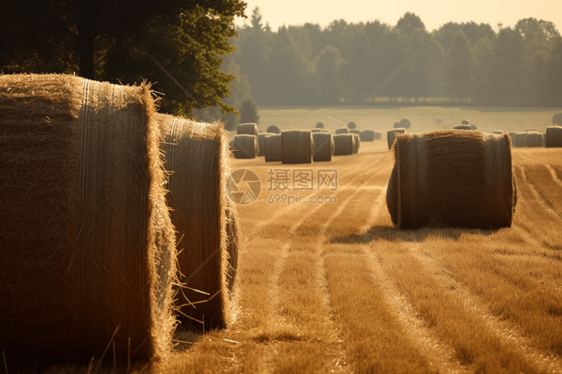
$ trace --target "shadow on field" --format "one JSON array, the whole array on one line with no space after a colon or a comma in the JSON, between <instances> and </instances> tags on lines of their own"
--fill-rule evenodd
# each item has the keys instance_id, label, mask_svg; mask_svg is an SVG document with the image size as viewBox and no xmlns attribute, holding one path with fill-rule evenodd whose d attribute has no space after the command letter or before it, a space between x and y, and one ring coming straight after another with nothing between
<instances>
[{"instance_id":1,"label":"shadow on field","mask_svg":"<svg viewBox=\"0 0 562 374\"><path fill-rule=\"evenodd\" d=\"M337 237L334 238L337 242L349 244L360 243L365 244L374 241L381 240L391 242L403 241L406 242L422 242L429 238L440 238L451 239L456 241L464 234L489 236L494 234L499 230L490 230L459 228L430 228L426 227L416 230L403 230L387 226L374 226L365 233L360 235L352 235Z\"/></svg>"}]
</instances>

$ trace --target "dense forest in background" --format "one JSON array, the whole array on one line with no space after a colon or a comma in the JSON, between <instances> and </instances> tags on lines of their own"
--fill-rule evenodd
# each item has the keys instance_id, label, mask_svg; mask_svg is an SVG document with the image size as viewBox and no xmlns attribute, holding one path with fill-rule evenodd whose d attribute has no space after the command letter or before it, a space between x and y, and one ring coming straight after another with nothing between
<instances>
[{"instance_id":1,"label":"dense forest in background","mask_svg":"<svg viewBox=\"0 0 562 374\"><path fill-rule=\"evenodd\" d=\"M532 18L521 19L513 28L500 25L497 33L489 24L463 23L448 23L429 33L420 17L412 13L406 13L394 26L376 21L364 23L349 23L343 20L335 20L325 28L309 23L297 26L282 26L275 33L267 24L263 24L259 9L255 7L247 25L238 29L238 37L231 40L237 51L226 57L226 65L237 70L237 76L244 81L244 86L259 105L315 105L360 104L406 60L413 55L412 59L376 96L372 103L419 105L430 104L554 106L562 106L562 38L553 23ZM241 93L234 89L231 101Z\"/></svg>"}]
</instances>

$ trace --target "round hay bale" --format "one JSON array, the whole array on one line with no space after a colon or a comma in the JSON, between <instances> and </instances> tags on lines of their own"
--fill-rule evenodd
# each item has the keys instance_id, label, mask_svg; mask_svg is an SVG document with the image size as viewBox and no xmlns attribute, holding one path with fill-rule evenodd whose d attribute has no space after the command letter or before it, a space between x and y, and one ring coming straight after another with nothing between
<instances>
[{"instance_id":1,"label":"round hay bale","mask_svg":"<svg viewBox=\"0 0 562 374\"><path fill-rule=\"evenodd\" d=\"M516 133L514 132L509 132L509 136L511 140L512 144L512 146L516 147L517 146L516 143Z\"/></svg>"},{"instance_id":2,"label":"round hay bale","mask_svg":"<svg viewBox=\"0 0 562 374\"><path fill-rule=\"evenodd\" d=\"M555 113L553 116L551 121L553 126L562 126L562 113Z\"/></svg>"},{"instance_id":3,"label":"round hay bale","mask_svg":"<svg viewBox=\"0 0 562 374\"><path fill-rule=\"evenodd\" d=\"M468 120L465 119L461 121L461 124L464 125L469 125L470 124Z\"/></svg>"},{"instance_id":4,"label":"round hay bale","mask_svg":"<svg viewBox=\"0 0 562 374\"><path fill-rule=\"evenodd\" d=\"M366 142L371 142L375 140L376 135L375 131L371 130L363 130L360 135L360 140ZM378 133L379 135L379 139L380 137L380 133Z\"/></svg>"},{"instance_id":5,"label":"round hay bale","mask_svg":"<svg viewBox=\"0 0 562 374\"><path fill-rule=\"evenodd\" d=\"M471 126L469 125L459 125L454 127L455 130L472 130Z\"/></svg>"},{"instance_id":6,"label":"round hay bale","mask_svg":"<svg viewBox=\"0 0 562 374\"><path fill-rule=\"evenodd\" d=\"M316 128L322 129L324 128L324 124L322 122L318 122L316 125Z\"/></svg>"},{"instance_id":7,"label":"round hay bale","mask_svg":"<svg viewBox=\"0 0 562 374\"><path fill-rule=\"evenodd\" d=\"M407 131L406 129L402 128L394 128L396 129L388 130L387 133L387 140L389 149L391 149L396 135L398 133L406 133Z\"/></svg>"},{"instance_id":8,"label":"round hay bale","mask_svg":"<svg viewBox=\"0 0 562 374\"><path fill-rule=\"evenodd\" d=\"M165 198L165 175L160 155L160 130L154 120L155 106L150 85L124 86L88 80L70 75L31 75L0 75L0 164L0 275L0 347L5 350L9 365L21 360L25 363L56 360L89 362L92 356L101 357L109 343L115 341L116 359L127 359L129 342L132 359L159 359L169 355L175 322L172 313L172 286L176 272L175 236Z\"/></svg>"},{"instance_id":9,"label":"round hay bale","mask_svg":"<svg viewBox=\"0 0 562 374\"><path fill-rule=\"evenodd\" d=\"M334 150L334 144L331 133L321 132L323 133L313 133L313 139L315 146L313 161L316 162L331 161Z\"/></svg>"},{"instance_id":10,"label":"round hay bale","mask_svg":"<svg viewBox=\"0 0 562 374\"><path fill-rule=\"evenodd\" d=\"M239 218L235 205L230 199L227 199L226 218L226 236L227 242L226 242L228 257L228 267L226 275L226 280L228 289L231 293L236 278L238 263L238 254L240 246L240 239L241 241Z\"/></svg>"},{"instance_id":11,"label":"round hay bale","mask_svg":"<svg viewBox=\"0 0 562 374\"><path fill-rule=\"evenodd\" d=\"M274 134L266 137L265 142L265 162L274 162L281 161L281 134Z\"/></svg>"},{"instance_id":12,"label":"round hay bale","mask_svg":"<svg viewBox=\"0 0 562 374\"><path fill-rule=\"evenodd\" d=\"M259 146L258 137L254 135L249 135L246 134L242 135L236 135L234 139L235 143L233 153L235 158L242 159L251 159L255 158L259 153Z\"/></svg>"},{"instance_id":13,"label":"round hay bale","mask_svg":"<svg viewBox=\"0 0 562 374\"><path fill-rule=\"evenodd\" d=\"M500 130L493 130L493 134L500 135L502 135L504 132Z\"/></svg>"},{"instance_id":14,"label":"round hay bale","mask_svg":"<svg viewBox=\"0 0 562 374\"><path fill-rule=\"evenodd\" d=\"M395 122L393 126L393 128L403 128L400 123L401 122Z\"/></svg>"},{"instance_id":15,"label":"round hay bale","mask_svg":"<svg viewBox=\"0 0 562 374\"><path fill-rule=\"evenodd\" d=\"M177 244L178 281L182 288L177 290L176 306L179 310L177 317L182 324L190 323L189 316L203 322L206 328L226 328L232 320L227 275L229 271L228 243L236 238L229 238L228 224L235 212L234 203L230 203L226 191L226 180L231 172L229 161L229 151L226 145L228 137L220 123L200 123L168 115L159 114L155 116L161 130L162 136L161 148L165 156L165 167L169 174L167 187L170 192L167 199L171 210L171 219L180 240ZM193 290L203 291L205 294Z\"/></svg>"},{"instance_id":16,"label":"round hay bale","mask_svg":"<svg viewBox=\"0 0 562 374\"><path fill-rule=\"evenodd\" d=\"M350 130L349 133L356 134L360 135L362 131L360 130Z\"/></svg>"},{"instance_id":17,"label":"round hay bale","mask_svg":"<svg viewBox=\"0 0 562 374\"><path fill-rule=\"evenodd\" d=\"M355 143L355 139L353 134L338 134L333 136L334 146L334 156L345 155L350 155L354 154L355 148L356 147Z\"/></svg>"},{"instance_id":18,"label":"round hay bale","mask_svg":"<svg viewBox=\"0 0 562 374\"><path fill-rule=\"evenodd\" d=\"M545 146L548 147L562 147L562 127L554 126L549 126L546 130L546 139Z\"/></svg>"},{"instance_id":19,"label":"round hay bale","mask_svg":"<svg viewBox=\"0 0 562 374\"><path fill-rule=\"evenodd\" d=\"M348 128L349 129L354 130L352 129L356 129L356 125L355 122L349 122L347 126Z\"/></svg>"},{"instance_id":20,"label":"round hay bale","mask_svg":"<svg viewBox=\"0 0 562 374\"><path fill-rule=\"evenodd\" d=\"M265 156L265 140L267 136L274 135L271 133L262 133L258 134L258 145L259 151L258 156Z\"/></svg>"},{"instance_id":21,"label":"round hay bale","mask_svg":"<svg viewBox=\"0 0 562 374\"><path fill-rule=\"evenodd\" d=\"M267 133L274 134L280 134L281 132L281 131L278 126L272 125L267 128Z\"/></svg>"},{"instance_id":22,"label":"round hay bale","mask_svg":"<svg viewBox=\"0 0 562 374\"><path fill-rule=\"evenodd\" d=\"M476 126L472 124L470 126L472 131L473 129L473 131L476 130L477 130L477 126Z\"/></svg>"},{"instance_id":23,"label":"round hay bale","mask_svg":"<svg viewBox=\"0 0 562 374\"><path fill-rule=\"evenodd\" d=\"M409 119L405 118L404 118L398 123L400 123L400 127L407 129L411 127L411 123Z\"/></svg>"},{"instance_id":24,"label":"round hay bale","mask_svg":"<svg viewBox=\"0 0 562 374\"><path fill-rule=\"evenodd\" d=\"M335 134L345 134L349 133L349 129L347 127L344 127L336 129Z\"/></svg>"},{"instance_id":25,"label":"round hay bale","mask_svg":"<svg viewBox=\"0 0 562 374\"><path fill-rule=\"evenodd\" d=\"M527 133L525 132L517 132L516 135L516 141L517 147L527 147Z\"/></svg>"},{"instance_id":26,"label":"round hay bale","mask_svg":"<svg viewBox=\"0 0 562 374\"><path fill-rule=\"evenodd\" d=\"M531 131L527 133L527 147L542 147L543 145L543 134L539 132L535 131Z\"/></svg>"},{"instance_id":27,"label":"round hay bale","mask_svg":"<svg viewBox=\"0 0 562 374\"><path fill-rule=\"evenodd\" d=\"M515 179L512 172L512 165L510 141L507 135L490 135L479 132L469 132L449 130L439 130L420 134L398 134L393 147L395 163L388 185L386 201L393 222L399 229L415 229L423 226L480 228L484 229L510 227L516 203Z\"/></svg>"},{"instance_id":28,"label":"round hay bale","mask_svg":"<svg viewBox=\"0 0 562 374\"><path fill-rule=\"evenodd\" d=\"M246 134L247 135L253 135L258 136L259 133L257 124L255 123L242 123L244 124L239 124L237 128L237 134L240 135Z\"/></svg>"},{"instance_id":29,"label":"round hay bale","mask_svg":"<svg viewBox=\"0 0 562 374\"><path fill-rule=\"evenodd\" d=\"M281 132L281 160L283 164L291 164L312 163L313 159L313 154L315 145L313 140L313 136L310 130L289 130Z\"/></svg>"},{"instance_id":30,"label":"round hay bale","mask_svg":"<svg viewBox=\"0 0 562 374\"><path fill-rule=\"evenodd\" d=\"M374 139L376 140L380 140L382 138L382 134L379 132L375 132Z\"/></svg>"},{"instance_id":31,"label":"round hay bale","mask_svg":"<svg viewBox=\"0 0 562 374\"><path fill-rule=\"evenodd\" d=\"M360 146L360 139L359 134L354 133L350 135L353 135L354 139L354 153L357 154L359 150Z\"/></svg>"},{"instance_id":32,"label":"round hay bale","mask_svg":"<svg viewBox=\"0 0 562 374\"><path fill-rule=\"evenodd\" d=\"M327 130L319 129L311 129L310 131L313 133L325 132L329 132Z\"/></svg>"}]
</instances>

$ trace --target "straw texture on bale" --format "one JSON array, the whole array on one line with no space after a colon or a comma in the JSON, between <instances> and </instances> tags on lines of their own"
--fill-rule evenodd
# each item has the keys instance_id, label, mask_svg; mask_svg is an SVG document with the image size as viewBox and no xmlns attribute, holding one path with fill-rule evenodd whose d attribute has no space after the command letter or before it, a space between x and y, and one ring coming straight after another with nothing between
<instances>
[{"instance_id":1,"label":"straw texture on bale","mask_svg":"<svg viewBox=\"0 0 562 374\"><path fill-rule=\"evenodd\" d=\"M229 161L228 136L220 123L202 123L168 115L158 114L156 120L161 129L162 139L161 147L165 157L165 167L169 174L167 186L169 192L167 200L171 209L171 217L177 233L177 257L179 286L176 291L176 306L179 310L177 318L184 325L190 322L189 316L204 323L205 328L226 328L231 321L230 295L228 287L229 259L228 245L232 241L236 241L236 234L229 228L231 217L235 214L234 203L230 203L226 193L226 181L231 172ZM205 294L193 290L203 291Z\"/></svg>"},{"instance_id":2,"label":"straw texture on bale","mask_svg":"<svg viewBox=\"0 0 562 374\"><path fill-rule=\"evenodd\" d=\"M278 126L272 125L267 128L267 133L276 134L280 134L281 132L281 131Z\"/></svg>"},{"instance_id":3,"label":"straw texture on bale","mask_svg":"<svg viewBox=\"0 0 562 374\"><path fill-rule=\"evenodd\" d=\"M455 126L454 129L459 130L472 130L472 127L469 125L457 125L459 126Z\"/></svg>"},{"instance_id":4,"label":"straw texture on bale","mask_svg":"<svg viewBox=\"0 0 562 374\"><path fill-rule=\"evenodd\" d=\"M548 147L562 147L562 127L556 126L549 126L546 130L546 141L545 146Z\"/></svg>"},{"instance_id":5,"label":"straw texture on bale","mask_svg":"<svg viewBox=\"0 0 562 374\"><path fill-rule=\"evenodd\" d=\"M226 219L226 233L228 260L227 276L226 280L229 291L232 292L233 286L236 276L238 265L238 254L241 240L239 218L234 202L227 198ZM229 318L232 315L228 314Z\"/></svg>"},{"instance_id":6,"label":"straw texture on bale","mask_svg":"<svg viewBox=\"0 0 562 374\"><path fill-rule=\"evenodd\" d=\"M531 131L527 133L527 147L542 147L543 145L543 134L539 132L535 131Z\"/></svg>"},{"instance_id":7,"label":"straw texture on bale","mask_svg":"<svg viewBox=\"0 0 562 374\"><path fill-rule=\"evenodd\" d=\"M393 147L395 163L388 186L386 198L388 207L393 223L401 229L415 229L423 226L480 228L484 229L510 227L516 204L516 192L515 179L512 172L511 143L507 135L490 135L479 132L471 132L451 130L440 130L419 134L398 134Z\"/></svg>"},{"instance_id":8,"label":"straw texture on bale","mask_svg":"<svg viewBox=\"0 0 562 374\"><path fill-rule=\"evenodd\" d=\"M356 148L355 141L355 137L351 134L339 134L333 136L334 146L334 155L338 156L341 155L350 155L354 154L355 146Z\"/></svg>"},{"instance_id":9,"label":"straw texture on bale","mask_svg":"<svg viewBox=\"0 0 562 374\"><path fill-rule=\"evenodd\" d=\"M289 164L312 163L315 144L314 144L312 132L309 130L289 130L281 132L281 160L283 164Z\"/></svg>"},{"instance_id":10,"label":"straw texture on bale","mask_svg":"<svg viewBox=\"0 0 562 374\"><path fill-rule=\"evenodd\" d=\"M349 129L347 127L344 127L336 129L335 134L345 134L349 133Z\"/></svg>"},{"instance_id":11,"label":"straw texture on bale","mask_svg":"<svg viewBox=\"0 0 562 374\"><path fill-rule=\"evenodd\" d=\"M253 123L242 123L244 124L239 124L237 128L237 134L240 135L246 134L247 135L253 135L258 136L259 133L257 124Z\"/></svg>"},{"instance_id":12,"label":"straw texture on bale","mask_svg":"<svg viewBox=\"0 0 562 374\"><path fill-rule=\"evenodd\" d=\"M270 135L270 136L266 137L265 142L266 143L265 160L267 162L274 162L281 161L281 134Z\"/></svg>"},{"instance_id":13,"label":"straw texture on bale","mask_svg":"<svg viewBox=\"0 0 562 374\"><path fill-rule=\"evenodd\" d=\"M366 142L371 142L375 140L375 131L371 130L363 130L360 135L360 140ZM380 132L379 134L379 139L380 137Z\"/></svg>"},{"instance_id":14,"label":"straw texture on bale","mask_svg":"<svg viewBox=\"0 0 562 374\"><path fill-rule=\"evenodd\" d=\"M250 159L255 158L259 153L259 148L258 137L254 135L246 135L239 135L235 136L234 141L234 148L233 153L235 158L244 159Z\"/></svg>"},{"instance_id":15,"label":"straw texture on bale","mask_svg":"<svg viewBox=\"0 0 562 374\"><path fill-rule=\"evenodd\" d=\"M525 132L517 132L516 135L516 146L519 147L527 147L527 133Z\"/></svg>"},{"instance_id":16,"label":"straw texture on bale","mask_svg":"<svg viewBox=\"0 0 562 374\"><path fill-rule=\"evenodd\" d=\"M171 310L176 257L174 232L165 200L165 176L159 149L160 131L154 120L155 106L150 85L122 86L88 80L68 75L0 75L0 202L0 275L0 345L12 362L34 356L82 361L100 357L110 342L114 341L117 359L127 359L129 337L132 359L156 359L165 357L171 349L171 336L175 324Z\"/></svg>"},{"instance_id":17,"label":"straw texture on bale","mask_svg":"<svg viewBox=\"0 0 562 374\"><path fill-rule=\"evenodd\" d=\"M354 133L355 134L352 134L354 138L354 152L352 153L357 154L359 152L360 144L360 139L359 135Z\"/></svg>"},{"instance_id":18,"label":"straw texture on bale","mask_svg":"<svg viewBox=\"0 0 562 374\"><path fill-rule=\"evenodd\" d=\"M270 133L260 133L258 136L258 145L259 151L258 156L265 156L265 140L269 135L273 135Z\"/></svg>"},{"instance_id":19,"label":"straw texture on bale","mask_svg":"<svg viewBox=\"0 0 562 374\"><path fill-rule=\"evenodd\" d=\"M331 133L313 133L313 140L315 145L315 149L313 159L314 163L315 162L331 161L334 150L334 144L333 139Z\"/></svg>"},{"instance_id":20,"label":"straw texture on bale","mask_svg":"<svg viewBox=\"0 0 562 374\"><path fill-rule=\"evenodd\" d=\"M395 129L388 130L387 133L387 138L388 148L391 149L395 138L397 133L405 133L407 132L406 129L402 128L393 128Z\"/></svg>"}]
</instances>

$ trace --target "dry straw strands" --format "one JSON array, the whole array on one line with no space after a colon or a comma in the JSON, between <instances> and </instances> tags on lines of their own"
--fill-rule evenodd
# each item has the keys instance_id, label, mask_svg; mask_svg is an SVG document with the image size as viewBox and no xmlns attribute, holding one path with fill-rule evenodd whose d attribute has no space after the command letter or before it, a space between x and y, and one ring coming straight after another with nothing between
<instances>
[{"instance_id":1,"label":"dry straw strands","mask_svg":"<svg viewBox=\"0 0 562 374\"><path fill-rule=\"evenodd\" d=\"M237 128L237 134L240 135L246 134L249 135L253 135L258 136L259 133L257 124L253 123L242 123L244 124L239 124Z\"/></svg>"},{"instance_id":2,"label":"dry straw strands","mask_svg":"<svg viewBox=\"0 0 562 374\"><path fill-rule=\"evenodd\" d=\"M387 136L388 148L391 149L395 138L397 133L407 133L407 130L403 128L395 128L387 131Z\"/></svg>"},{"instance_id":3,"label":"dry straw strands","mask_svg":"<svg viewBox=\"0 0 562 374\"><path fill-rule=\"evenodd\" d=\"M259 153L259 148L258 137L254 135L236 135L234 139L234 148L233 153L235 158L244 159L250 159L255 158Z\"/></svg>"},{"instance_id":4,"label":"dry straw strands","mask_svg":"<svg viewBox=\"0 0 562 374\"><path fill-rule=\"evenodd\" d=\"M388 186L386 199L393 223L402 229L414 229L422 226L484 228L482 229L510 227L516 202L515 180L512 171L511 146L508 135L490 135L475 131L440 130L419 134L398 134L393 147L395 163Z\"/></svg>"},{"instance_id":5,"label":"dry straw strands","mask_svg":"<svg viewBox=\"0 0 562 374\"><path fill-rule=\"evenodd\" d=\"M375 131L371 130L363 130L360 135L360 140L366 142L371 142L375 140ZM379 134L379 140L380 138L380 132Z\"/></svg>"},{"instance_id":6,"label":"dry straw strands","mask_svg":"<svg viewBox=\"0 0 562 374\"><path fill-rule=\"evenodd\" d=\"M232 229L228 229L229 222L235 213L234 204L229 204L226 192L226 180L230 174L228 136L220 123L200 123L177 117L159 114L156 119L162 133L162 150L165 155L165 168L169 172L168 183L168 200L171 211L172 222L176 229L178 238L177 249L178 277L180 286L177 291L176 305L179 309L178 318L183 325L189 323L189 316L204 323L205 328L225 328L231 321L230 297L228 288L229 256L228 250L229 242L237 238Z\"/></svg>"},{"instance_id":7,"label":"dry straw strands","mask_svg":"<svg viewBox=\"0 0 562 374\"><path fill-rule=\"evenodd\" d=\"M515 142L517 147L527 147L527 133L525 132L517 132L516 135Z\"/></svg>"},{"instance_id":8,"label":"dry straw strands","mask_svg":"<svg viewBox=\"0 0 562 374\"><path fill-rule=\"evenodd\" d=\"M349 133L349 129L347 127L344 127L336 129L335 134L345 134Z\"/></svg>"},{"instance_id":9,"label":"dry straw strands","mask_svg":"<svg viewBox=\"0 0 562 374\"><path fill-rule=\"evenodd\" d=\"M562 147L562 127L556 126L549 126L546 130L546 142L545 146L548 147Z\"/></svg>"},{"instance_id":10,"label":"dry straw strands","mask_svg":"<svg viewBox=\"0 0 562 374\"><path fill-rule=\"evenodd\" d=\"M472 130L472 127L471 126L467 124L462 124L464 125L459 125L454 127L454 129L459 130Z\"/></svg>"},{"instance_id":11,"label":"dry straw strands","mask_svg":"<svg viewBox=\"0 0 562 374\"><path fill-rule=\"evenodd\" d=\"M315 149L313 159L314 162L331 161L334 150L334 144L331 133L313 133L313 140L315 145Z\"/></svg>"},{"instance_id":12,"label":"dry straw strands","mask_svg":"<svg viewBox=\"0 0 562 374\"><path fill-rule=\"evenodd\" d=\"M265 138L270 135L273 135L269 133L261 133L259 134L258 135L258 145L259 151L258 156L265 156Z\"/></svg>"},{"instance_id":13,"label":"dry straw strands","mask_svg":"<svg viewBox=\"0 0 562 374\"><path fill-rule=\"evenodd\" d=\"M62 357L66 360L90 360L93 355L98 359L113 340L117 357L126 360L129 344L134 358L162 358L169 353L174 322L171 311L172 285L175 274L175 236L165 201L164 174L159 150L160 130L154 122L155 105L149 83L131 87L92 81L69 75L2 75L0 79L0 190L0 233L0 347L6 347L6 355L16 361L20 358L27 362L36 353L49 357Z\"/></svg>"},{"instance_id":14,"label":"dry straw strands","mask_svg":"<svg viewBox=\"0 0 562 374\"><path fill-rule=\"evenodd\" d=\"M356 148L355 141L355 137L351 134L339 134L333 136L334 146L334 156L345 155L350 155L354 154L355 146Z\"/></svg>"},{"instance_id":15,"label":"dry straw strands","mask_svg":"<svg viewBox=\"0 0 562 374\"><path fill-rule=\"evenodd\" d=\"M359 152L360 144L360 139L358 134L353 133L354 141L354 151L353 153L357 154Z\"/></svg>"},{"instance_id":16,"label":"dry straw strands","mask_svg":"<svg viewBox=\"0 0 562 374\"><path fill-rule=\"evenodd\" d=\"M271 136L266 137L265 142L265 162L272 162L281 161L281 134L269 135Z\"/></svg>"},{"instance_id":17,"label":"dry straw strands","mask_svg":"<svg viewBox=\"0 0 562 374\"><path fill-rule=\"evenodd\" d=\"M544 135L539 132L535 131L531 131L527 133L527 147L542 147L543 145L543 136Z\"/></svg>"},{"instance_id":18,"label":"dry straw strands","mask_svg":"<svg viewBox=\"0 0 562 374\"><path fill-rule=\"evenodd\" d=\"M312 163L313 158L312 157L314 150L314 143L311 131L309 130L289 130L287 131L282 131L281 136L281 160L283 164L289 164Z\"/></svg>"}]
</instances>

